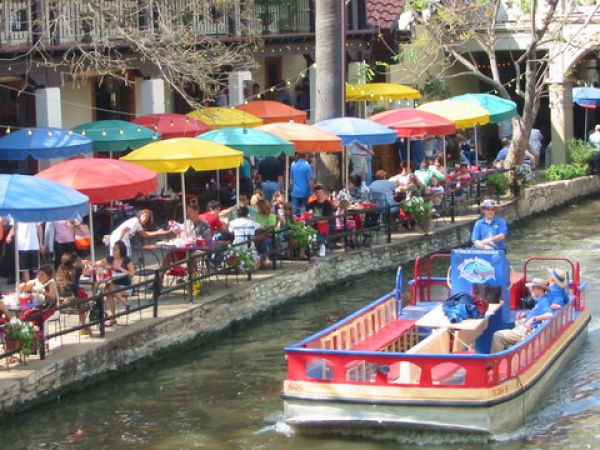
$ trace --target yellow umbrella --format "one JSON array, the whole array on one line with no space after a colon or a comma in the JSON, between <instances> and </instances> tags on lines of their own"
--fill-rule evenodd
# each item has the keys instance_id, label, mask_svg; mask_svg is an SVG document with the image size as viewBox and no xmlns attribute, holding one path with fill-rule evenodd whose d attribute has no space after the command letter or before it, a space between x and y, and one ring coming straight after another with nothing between
<instances>
[{"instance_id":1,"label":"yellow umbrella","mask_svg":"<svg viewBox=\"0 0 600 450\"><path fill-rule=\"evenodd\" d=\"M478 146L477 125L484 125L490 123L490 118L489 111L472 103L457 101L445 100L431 102L421 105L416 109L439 115L451 121L455 122L457 128L475 128L475 155L476 165L478 165L478 155L479 151Z\"/></svg>"},{"instance_id":2,"label":"yellow umbrella","mask_svg":"<svg viewBox=\"0 0 600 450\"><path fill-rule=\"evenodd\" d=\"M370 83L368 84L346 84L345 94L346 96L346 101L350 101L354 102L363 101L394 100L398 100L419 99L421 96L418 90L403 85L390 83Z\"/></svg>"},{"instance_id":3,"label":"yellow umbrella","mask_svg":"<svg viewBox=\"0 0 600 450\"><path fill-rule=\"evenodd\" d=\"M184 174L188 169L192 168L198 171L208 171L235 168L239 172L239 168L243 163L243 152L235 150L221 144L196 138L175 138L150 144L133 151L120 159L132 162L161 173L180 173L181 177L184 224L187 219L185 200L185 183ZM236 178L239 184L239 174Z\"/></svg>"},{"instance_id":4,"label":"yellow umbrella","mask_svg":"<svg viewBox=\"0 0 600 450\"><path fill-rule=\"evenodd\" d=\"M434 101L421 105L416 109L436 114L454 122L459 129L476 127L478 125L484 125L490 123L489 111L474 104L465 102L444 100L445 101Z\"/></svg>"},{"instance_id":5,"label":"yellow umbrella","mask_svg":"<svg viewBox=\"0 0 600 450\"><path fill-rule=\"evenodd\" d=\"M193 118L198 119L211 126L212 129L218 129L234 127L241 127L252 128L263 124L263 120L250 113L235 108L215 107L211 107L190 112L186 115Z\"/></svg>"}]
</instances>

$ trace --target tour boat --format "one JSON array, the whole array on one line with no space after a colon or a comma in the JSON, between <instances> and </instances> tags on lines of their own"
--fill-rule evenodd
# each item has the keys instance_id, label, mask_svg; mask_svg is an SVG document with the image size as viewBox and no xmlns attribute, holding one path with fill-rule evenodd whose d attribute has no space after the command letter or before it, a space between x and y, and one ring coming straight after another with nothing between
<instances>
[{"instance_id":1,"label":"tour boat","mask_svg":"<svg viewBox=\"0 0 600 450\"><path fill-rule=\"evenodd\" d=\"M539 407L553 380L565 366L585 338L590 316L585 303L586 282L580 282L580 265L565 258L532 257L525 262L521 272L514 270L503 251L459 249L448 254L416 259L414 272L403 301L403 270L398 268L395 289L356 312L308 338L286 348L287 374L282 393L285 420L294 430L327 433L362 434L367 429L382 431L404 429L493 435L518 428L535 406ZM526 283L539 276L548 277L546 269L556 267L566 270L570 280L568 287L569 303L518 343L501 352L489 354L494 331L512 327L527 290ZM494 286L499 295L492 299L483 318L470 318L453 324L443 311L444 300L454 294L473 293L474 285Z\"/></svg>"}]
</instances>

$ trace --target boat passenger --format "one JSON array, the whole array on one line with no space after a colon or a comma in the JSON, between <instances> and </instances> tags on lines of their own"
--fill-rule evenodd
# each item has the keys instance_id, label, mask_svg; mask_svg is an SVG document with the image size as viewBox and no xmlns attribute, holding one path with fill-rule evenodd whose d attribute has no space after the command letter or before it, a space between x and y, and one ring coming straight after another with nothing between
<instances>
[{"instance_id":1,"label":"boat passenger","mask_svg":"<svg viewBox=\"0 0 600 450\"><path fill-rule=\"evenodd\" d=\"M551 299L549 295L549 287L547 282L542 279L536 278L526 285L530 290L531 296L535 302L535 305L528 314L524 312L518 312L514 329L502 330L498 330L494 334L492 342L491 353L497 353L519 342L523 339L541 323L553 317L553 312L551 306Z\"/></svg>"},{"instance_id":2,"label":"boat passenger","mask_svg":"<svg viewBox=\"0 0 600 450\"><path fill-rule=\"evenodd\" d=\"M475 223L472 235L472 241L475 248L498 250L506 251L505 244L505 239L508 233L507 229L506 220L495 216L500 206L495 200L490 199L486 199L479 208L484 212L484 216Z\"/></svg>"},{"instance_id":3,"label":"boat passenger","mask_svg":"<svg viewBox=\"0 0 600 450\"><path fill-rule=\"evenodd\" d=\"M548 269L550 274L548 278L549 290L549 295L551 298L551 306L553 310L561 310L569 301L569 297L567 293L567 287L569 282L568 273L564 270L558 268Z\"/></svg>"}]
</instances>

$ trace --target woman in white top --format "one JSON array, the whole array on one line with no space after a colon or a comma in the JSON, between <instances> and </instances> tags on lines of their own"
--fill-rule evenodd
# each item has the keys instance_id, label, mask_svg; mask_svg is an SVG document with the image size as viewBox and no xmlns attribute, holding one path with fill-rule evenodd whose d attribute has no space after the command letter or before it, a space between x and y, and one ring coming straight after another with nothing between
<instances>
[{"instance_id":1,"label":"woman in white top","mask_svg":"<svg viewBox=\"0 0 600 450\"><path fill-rule=\"evenodd\" d=\"M162 229L155 231L146 231L144 227L149 223L151 214L149 210L145 209L140 211L133 217L123 222L111 233L109 243L109 253L112 257L112 253L115 243L118 241L123 241L127 248L127 255L131 256L131 243L130 239L138 233L144 238L161 235L169 234L172 231Z\"/></svg>"}]
</instances>

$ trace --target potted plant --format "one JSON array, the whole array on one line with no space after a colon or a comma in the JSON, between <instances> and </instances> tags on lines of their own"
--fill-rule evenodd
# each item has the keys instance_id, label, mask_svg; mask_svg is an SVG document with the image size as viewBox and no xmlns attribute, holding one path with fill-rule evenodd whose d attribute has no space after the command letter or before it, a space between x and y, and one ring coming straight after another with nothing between
<instances>
[{"instance_id":1,"label":"potted plant","mask_svg":"<svg viewBox=\"0 0 600 450\"><path fill-rule=\"evenodd\" d=\"M225 254L225 262L230 266L235 268L237 272L249 274L255 271L258 266L260 265L261 259L255 247L247 247L236 247L228 249Z\"/></svg>"},{"instance_id":2,"label":"potted plant","mask_svg":"<svg viewBox=\"0 0 600 450\"><path fill-rule=\"evenodd\" d=\"M307 225L303 223L290 224L288 232L289 240L290 245L298 247L302 252L310 247L316 242L317 234L316 229L311 226Z\"/></svg>"},{"instance_id":3,"label":"potted plant","mask_svg":"<svg viewBox=\"0 0 600 450\"><path fill-rule=\"evenodd\" d=\"M4 324L6 348L8 350L20 350L24 356L28 356L37 350L38 332L38 328L31 322L18 319L17 320Z\"/></svg>"},{"instance_id":4,"label":"potted plant","mask_svg":"<svg viewBox=\"0 0 600 450\"><path fill-rule=\"evenodd\" d=\"M507 193L509 186L509 180L504 173L497 173L489 175L485 178L487 188L489 194L501 196Z\"/></svg>"},{"instance_id":5,"label":"potted plant","mask_svg":"<svg viewBox=\"0 0 600 450\"><path fill-rule=\"evenodd\" d=\"M413 197L412 199L402 201L401 206L402 210L412 219L421 226L424 231L428 231L430 220L433 215L433 209L432 205L421 197Z\"/></svg>"}]
</instances>

